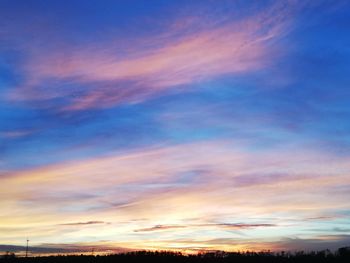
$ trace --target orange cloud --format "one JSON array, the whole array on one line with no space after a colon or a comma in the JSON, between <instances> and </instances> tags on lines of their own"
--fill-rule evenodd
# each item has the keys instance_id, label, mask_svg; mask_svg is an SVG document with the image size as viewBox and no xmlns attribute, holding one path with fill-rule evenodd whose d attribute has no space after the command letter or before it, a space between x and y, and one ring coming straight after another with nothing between
<instances>
[{"instance_id":1,"label":"orange cloud","mask_svg":"<svg viewBox=\"0 0 350 263\"><path fill-rule=\"evenodd\" d=\"M156 226L148 228L138 229L134 230L134 232L144 232L157 231L162 230L175 229L184 228L187 226L176 225L170 226L172 225L156 225Z\"/></svg>"},{"instance_id":2,"label":"orange cloud","mask_svg":"<svg viewBox=\"0 0 350 263\"><path fill-rule=\"evenodd\" d=\"M157 225L152 227L134 230L134 232L146 232L176 229L187 228L187 227L196 228L205 227L203 228L217 227L229 229L234 230L245 229L261 227L270 227L277 226L274 224L268 224L264 223L256 224L233 223L232 223L206 223L208 224L203 224L183 225Z\"/></svg>"},{"instance_id":3,"label":"orange cloud","mask_svg":"<svg viewBox=\"0 0 350 263\"><path fill-rule=\"evenodd\" d=\"M112 156L50 166L6 175L1 178L0 193L3 213L0 217L3 226L1 230L7 236L1 236L0 243L15 244L21 238L28 235L38 244L48 242L83 242L89 237L95 237L100 240L118 241L121 247L137 248L149 241L149 247L159 248L175 246L181 247L181 242L175 241L181 237L197 237L200 241L234 236L239 239L252 237L267 241L277 240L292 233L301 233L303 238L312 238L313 233L302 230L330 220L333 226L344 227L343 217L334 217L334 213L340 213L349 206L349 195L345 193L339 194L339 187L344 188L349 180L350 163L347 157L342 158L309 149L287 150L275 150L271 152L247 152L239 146L227 142L213 141L148 149L118 154ZM84 227L71 228L72 222L82 223ZM276 180L267 175L277 173L283 174ZM307 218L317 218L321 216L324 220L303 220ZM220 246L226 249L231 245L227 243ZM245 175L247 179L242 185L241 180ZM151 230L159 230L156 237ZM277 231L270 231L271 226ZM101 221L111 224L97 223Z\"/></svg>"}]
</instances>

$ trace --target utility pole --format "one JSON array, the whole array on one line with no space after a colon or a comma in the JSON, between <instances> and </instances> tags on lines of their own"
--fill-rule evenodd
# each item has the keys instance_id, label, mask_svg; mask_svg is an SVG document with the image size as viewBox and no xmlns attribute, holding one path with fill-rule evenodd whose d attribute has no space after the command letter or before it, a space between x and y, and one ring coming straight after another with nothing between
<instances>
[{"instance_id":1,"label":"utility pole","mask_svg":"<svg viewBox=\"0 0 350 263\"><path fill-rule=\"evenodd\" d=\"M26 242L26 257L25 255L26 259L28 255L28 247L29 239L27 239Z\"/></svg>"}]
</instances>

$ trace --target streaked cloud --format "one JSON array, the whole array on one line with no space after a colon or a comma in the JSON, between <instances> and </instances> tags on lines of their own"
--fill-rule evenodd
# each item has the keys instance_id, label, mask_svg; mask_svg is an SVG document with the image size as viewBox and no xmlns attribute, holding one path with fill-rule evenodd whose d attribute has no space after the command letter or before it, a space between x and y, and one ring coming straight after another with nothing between
<instances>
[{"instance_id":1,"label":"streaked cloud","mask_svg":"<svg viewBox=\"0 0 350 263\"><path fill-rule=\"evenodd\" d=\"M134 230L134 232L145 232L156 231L163 230L174 229L185 228L188 226L174 225L156 225L156 226L148 228L138 229Z\"/></svg>"},{"instance_id":2,"label":"streaked cloud","mask_svg":"<svg viewBox=\"0 0 350 263\"><path fill-rule=\"evenodd\" d=\"M5 132L0 132L0 138L13 139L24 137L29 135L33 132L31 131L3 131Z\"/></svg>"},{"instance_id":3,"label":"streaked cloud","mask_svg":"<svg viewBox=\"0 0 350 263\"><path fill-rule=\"evenodd\" d=\"M220 224L216 224L216 226L222 227L230 229L247 229L251 228L266 227L273 227L278 225L265 223L253 224L235 223L222 223Z\"/></svg>"},{"instance_id":4,"label":"streaked cloud","mask_svg":"<svg viewBox=\"0 0 350 263\"><path fill-rule=\"evenodd\" d=\"M85 222L79 222L67 223L61 224L59 225L68 226L81 226L88 225L103 224L108 224L108 222L100 221L89 221Z\"/></svg>"},{"instance_id":5,"label":"streaked cloud","mask_svg":"<svg viewBox=\"0 0 350 263\"><path fill-rule=\"evenodd\" d=\"M164 230L182 228L190 227L191 228L198 228L202 227L206 228L211 227L216 227L234 230L237 229L244 229L260 227L270 227L277 226L274 224L265 224L267 223L261 224L254 224L234 223L206 223L208 224L203 224L183 225L157 225L149 228L137 229L133 231L136 232L146 232Z\"/></svg>"},{"instance_id":6,"label":"streaked cloud","mask_svg":"<svg viewBox=\"0 0 350 263\"><path fill-rule=\"evenodd\" d=\"M117 242L116 246L135 248L145 240L154 239L154 243L172 237L168 245L175 244L178 237L195 236L200 240L206 240L213 236L225 237L231 234L246 240L253 236L265 243L266 230L270 233L268 238L277 240L296 232L302 238L311 238L315 233L308 231L310 224L317 225L326 230L328 226L344 228L348 219L345 215L338 216L348 205L348 195L332 193L348 180L349 162L347 158L339 158L327 153L300 148L295 151L278 149L268 152L246 152L246 146L220 141L214 141L145 149L117 154L111 156L38 168L33 170L14 173L2 178L1 197L5 214L0 218L7 229L19 224L31 230L31 237L38 245L57 235L69 242L83 240L86 235L113 242ZM9 232L6 240L17 240L26 230ZM228 250L238 248L228 243L217 247ZM277 172L281 175L278 181L269 175ZM247 176L247 182L242 185L241 181L243 176ZM317 218L317 220L302 220L299 218ZM83 227L72 230L71 225ZM252 180L252 175L263 180Z\"/></svg>"},{"instance_id":7,"label":"streaked cloud","mask_svg":"<svg viewBox=\"0 0 350 263\"><path fill-rule=\"evenodd\" d=\"M135 6L126 1L91 1L75 0L74 3L31 1L30 5L13 1L0 2L0 186L1 214L0 243L22 252L27 236L34 251L70 253L77 250L88 254L95 247L100 253L144 249L156 249L193 251L212 250L273 250L337 248L349 241L348 232L350 216L350 148L349 67L350 55L344 44L349 42L348 26L349 4L344 1L333 3L329 1L224 1L220 4L214 1L145 1Z\"/></svg>"},{"instance_id":8,"label":"streaked cloud","mask_svg":"<svg viewBox=\"0 0 350 263\"><path fill-rule=\"evenodd\" d=\"M195 21L198 25L192 27L198 29L189 31L179 26L174 26L151 38L138 39L136 45L133 39L123 41L129 46L126 50L120 51L115 46L119 45L114 41L102 41L89 47L64 47L64 51L60 51L41 55L36 53L27 62L23 69L27 79L11 96L11 100L38 101L43 101L42 107L49 101L53 102L58 99L64 99L64 103L60 108L66 110L82 110L92 108L106 108L125 103L136 103L161 94L166 91L175 87L181 91L190 87L179 87L200 82L227 74L239 75L261 69L269 65L277 55L276 49L270 45L286 31L291 18L291 14L294 6L289 4L285 6L277 4L269 10L233 21L225 18L223 23L218 24L189 17L180 20Z\"/></svg>"}]
</instances>

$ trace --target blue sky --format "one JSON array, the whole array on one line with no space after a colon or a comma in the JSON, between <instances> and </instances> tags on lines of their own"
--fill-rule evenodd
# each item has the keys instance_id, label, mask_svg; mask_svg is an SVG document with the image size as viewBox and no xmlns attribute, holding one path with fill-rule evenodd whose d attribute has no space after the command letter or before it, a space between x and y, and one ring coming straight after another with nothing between
<instances>
[{"instance_id":1,"label":"blue sky","mask_svg":"<svg viewBox=\"0 0 350 263\"><path fill-rule=\"evenodd\" d=\"M0 155L3 209L0 244L21 245L27 230L36 246L87 246L93 244L102 248L149 249L179 249L193 251L204 249L284 249L337 247L349 240L349 204L350 94L349 88L350 54L350 7L347 1L71 1L4 1L0 2ZM145 239L154 245L143 248ZM28 203L38 209L28 209ZM52 236L59 233L60 240ZM70 229L74 224L80 229ZM258 192L257 198L249 197ZM122 230L118 224L126 224Z\"/></svg>"}]
</instances>

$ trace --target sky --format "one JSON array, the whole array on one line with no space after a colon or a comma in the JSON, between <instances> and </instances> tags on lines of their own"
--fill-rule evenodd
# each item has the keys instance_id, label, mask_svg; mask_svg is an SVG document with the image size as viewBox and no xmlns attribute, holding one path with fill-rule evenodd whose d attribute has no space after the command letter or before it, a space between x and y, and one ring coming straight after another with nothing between
<instances>
[{"instance_id":1,"label":"sky","mask_svg":"<svg viewBox=\"0 0 350 263\"><path fill-rule=\"evenodd\" d=\"M0 0L0 250L22 251L28 238L32 253L49 253L79 251L115 252L144 249L180 250L186 252L214 250L306 250L337 249L350 243L350 2L338 0L303 1L295 0L278 1L134 0L77 0L67 1L49 0Z\"/></svg>"}]
</instances>

